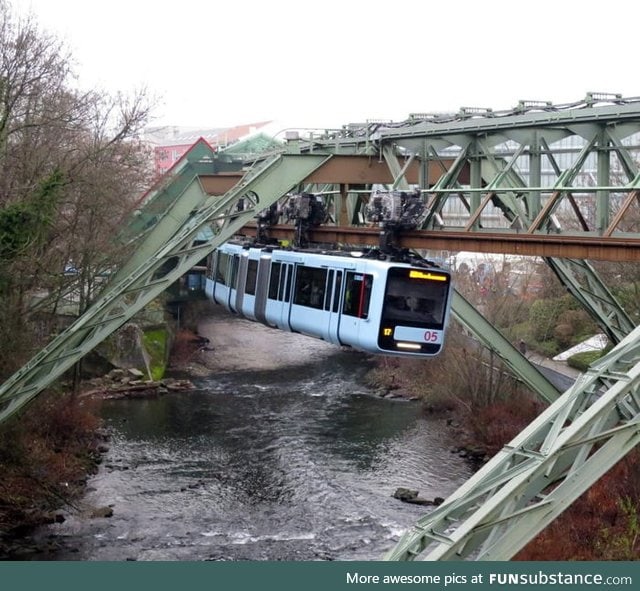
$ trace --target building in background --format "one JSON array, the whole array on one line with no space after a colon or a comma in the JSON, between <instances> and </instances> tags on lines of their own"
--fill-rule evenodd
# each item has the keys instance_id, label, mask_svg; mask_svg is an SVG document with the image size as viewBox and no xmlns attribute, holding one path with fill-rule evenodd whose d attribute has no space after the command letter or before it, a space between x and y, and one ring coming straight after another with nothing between
<instances>
[{"instance_id":1,"label":"building in background","mask_svg":"<svg viewBox=\"0 0 640 591\"><path fill-rule=\"evenodd\" d=\"M160 176L168 171L187 151L195 142L202 138L216 151L230 148L234 151L253 153L263 152L280 144L274 137L280 130L274 121L265 121L229 127L217 128L206 128L167 126L147 129L143 138L153 148L154 168L156 174Z\"/></svg>"}]
</instances>

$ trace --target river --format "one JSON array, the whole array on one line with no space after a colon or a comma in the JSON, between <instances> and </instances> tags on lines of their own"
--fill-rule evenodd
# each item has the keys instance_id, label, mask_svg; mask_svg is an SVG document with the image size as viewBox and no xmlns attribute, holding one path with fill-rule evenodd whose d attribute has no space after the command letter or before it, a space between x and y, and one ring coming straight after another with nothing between
<instances>
[{"instance_id":1,"label":"river","mask_svg":"<svg viewBox=\"0 0 640 591\"><path fill-rule=\"evenodd\" d=\"M370 364L366 356L305 337L279 332L245 321L218 316L203 319L199 332L210 337L214 350L207 354L216 373L195 378L196 391L171 393L153 399L104 401L103 416L112 436L109 449L78 510L71 511L64 522L47 527L39 536L56 550L46 556L49 560L378 560L392 547L402 533L430 508L403 503L392 496L398 486L419 490L422 498L446 497L471 475L471 467L451 451L452 435L442 419L424 417L418 403L377 397L361 381ZM89 517L95 506L112 506L113 517Z\"/></svg>"}]
</instances>

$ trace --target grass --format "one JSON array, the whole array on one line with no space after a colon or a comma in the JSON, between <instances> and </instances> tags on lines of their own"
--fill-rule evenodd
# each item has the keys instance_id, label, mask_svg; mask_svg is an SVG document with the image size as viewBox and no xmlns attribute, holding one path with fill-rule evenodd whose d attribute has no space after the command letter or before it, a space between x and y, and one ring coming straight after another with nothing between
<instances>
[{"instance_id":1,"label":"grass","mask_svg":"<svg viewBox=\"0 0 640 591\"><path fill-rule=\"evenodd\" d=\"M571 367L575 368L583 372L587 371L591 364L598 360L604 355L604 351L585 351L574 355L567 359L567 364Z\"/></svg>"}]
</instances>

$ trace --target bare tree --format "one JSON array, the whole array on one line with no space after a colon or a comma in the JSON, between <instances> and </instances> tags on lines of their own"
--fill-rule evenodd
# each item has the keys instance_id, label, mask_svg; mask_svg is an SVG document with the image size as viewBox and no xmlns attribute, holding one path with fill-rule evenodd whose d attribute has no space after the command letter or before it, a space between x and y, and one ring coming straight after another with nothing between
<instances>
[{"instance_id":1,"label":"bare tree","mask_svg":"<svg viewBox=\"0 0 640 591\"><path fill-rule=\"evenodd\" d=\"M71 57L59 40L41 30L34 17L16 18L7 0L0 0L0 349L4 349L0 366L0 378L14 370L41 344L34 333L32 300L34 295L61 293L72 278L74 294L79 298L80 312L87 306L95 290L97 277L118 263L124 247L115 239L122 221L132 209L150 174L150 157L138 136L147 121L151 107L147 92L143 89L128 95L76 90L72 76Z\"/></svg>"}]
</instances>

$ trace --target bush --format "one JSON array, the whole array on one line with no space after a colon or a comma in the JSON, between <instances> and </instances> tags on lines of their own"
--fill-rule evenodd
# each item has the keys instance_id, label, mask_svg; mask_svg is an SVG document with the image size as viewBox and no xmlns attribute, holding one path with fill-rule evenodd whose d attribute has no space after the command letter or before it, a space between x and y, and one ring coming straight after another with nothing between
<instances>
[{"instance_id":1,"label":"bush","mask_svg":"<svg viewBox=\"0 0 640 591\"><path fill-rule=\"evenodd\" d=\"M636 448L608 472L593 486L579 497L572 505L514 557L515 560L551 560L555 561L582 560L596 561L603 560L638 560L640 556L640 528L638 524L638 514L640 507L640 452Z\"/></svg>"},{"instance_id":2,"label":"bush","mask_svg":"<svg viewBox=\"0 0 640 591\"><path fill-rule=\"evenodd\" d=\"M47 513L66 504L72 504L74 499L84 488L86 477L96 466L97 442L96 431L100 424L95 401L50 392L42 395L22 413L3 426L0 436L0 471L2 475L0 482L0 531L4 533L39 525ZM0 556L2 548L0 538Z\"/></svg>"},{"instance_id":3,"label":"bush","mask_svg":"<svg viewBox=\"0 0 640 591\"><path fill-rule=\"evenodd\" d=\"M558 343L554 340L549 340L547 341L543 341L541 342L535 341L531 344L532 348L538 352L542 355L548 357L553 357L561 352Z\"/></svg>"},{"instance_id":4,"label":"bush","mask_svg":"<svg viewBox=\"0 0 640 591\"><path fill-rule=\"evenodd\" d=\"M466 417L466 421L470 428L474 444L485 447L489 455L493 455L516 436L532 421L539 415L543 408L542 404L525 395L516 395L508 400L497 402L489 406L477 409Z\"/></svg>"},{"instance_id":5,"label":"bush","mask_svg":"<svg viewBox=\"0 0 640 591\"><path fill-rule=\"evenodd\" d=\"M567 359L567 364L571 367L575 368L583 372L587 371L590 365L602 357L603 353L602 351L585 351L574 355Z\"/></svg>"}]
</instances>

